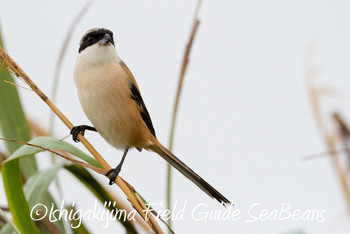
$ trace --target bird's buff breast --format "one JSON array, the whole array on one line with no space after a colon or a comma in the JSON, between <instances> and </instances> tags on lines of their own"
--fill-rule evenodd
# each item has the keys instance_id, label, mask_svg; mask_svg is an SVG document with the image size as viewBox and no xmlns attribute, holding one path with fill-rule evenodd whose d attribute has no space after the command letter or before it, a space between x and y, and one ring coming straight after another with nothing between
<instances>
[{"instance_id":1,"label":"bird's buff breast","mask_svg":"<svg viewBox=\"0 0 350 234\"><path fill-rule=\"evenodd\" d=\"M129 146L132 141L130 133L131 133L134 126L132 119L130 119L130 108L125 101L130 99L129 94L128 82L122 71L118 70L118 66L114 64L109 64L105 65L100 65L86 69L77 67L74 76L78 91L79 100L86 115L93 125L105 140L116 148L123 149Z\"/></svg>"}]
</instances>

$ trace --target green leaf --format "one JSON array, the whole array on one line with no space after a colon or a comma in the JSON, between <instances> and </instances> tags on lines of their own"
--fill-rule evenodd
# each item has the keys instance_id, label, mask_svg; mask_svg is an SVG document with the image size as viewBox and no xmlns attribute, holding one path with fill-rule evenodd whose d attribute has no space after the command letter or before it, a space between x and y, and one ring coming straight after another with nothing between
<instances>
[{"instance_id":1,"label":"green leaf","mask_svg":"<svg viewBox=\"0 0 350 234\"><path fill-rule=\"evenodd\" d=\"M9 223L6 223L0 230L0 234L11 234L16 233L12 227Z\"/></svg>"},{"instance_id":2,"label":"green leaf","mask_svg":"<svg viewBox=\"0 0 350 234\"><path fill-rule=\"evenodd\" d=\"M74 217L74 213L75 215L77 211L76 210L74 207L75 206L70 205L65 207L68 212L73 214L73 217L69 219L71 230L73 234L87 234L91 233L89 232L84 224L81 216L79 217Z\"/></svg>"},{"instance_id":3,"label":"green leaf","mask_svg":"<svg viewBox=\"0 0 350 234\"><path fill-rule=\"evenodd\" d=\"M24 176L28 177L36 172L37 168L34 158L21 159L21 163L17 160L10 162L12 163L3 164L1 169L4 186L8 204L10 210L15 224L21 233L38 233L38 231L33 220L31 220L29 213L29 208L23 193L22 188L23 184L21 178L20 164ZM5 138L26 141L30 139L30 131L21 106L16 88L12 85L8 84L3 81L7 80L13 82L13 79L9 72L0 69L0 126L2 134ZM16 143L6 142L6 147L9 153L14 152L20 145ZM2 44L1 33L0 34L0 46L4 46Z\"/></svg>"},{"instance_id":4,"label":"green leaf","mask_svg":"<svg viewBox=\"0 0 350 234\"><path fill-rule=\"evenodd\" d=\"M57 149L66 151L74 155L88 163L94 166L102 168L98 161L92 157L88 155L74 146L66 142L57 139L52 137L37 137L28 142L29 143L53 150ZM22 145L19 149L14 152L4 163L6 163L16 159L24 157L40 152L44 151L43 150L39 148L26 145Z\"/></svg>"},{"instance_id":5,"label":"green leaf","mask_svg":"<svg viewBox=\"0 0 350 234\"><path fill-rule=\"evenodd\" d=\"M10 139L14 139L22 141L27 141L31 139L30 129L26 119L21 105L16 87L4 81L14 82L12 75L6 70L0 68L0 126L2 134L5 138ZM28 177L36 172L37 168L35 160L32 158L28 158L21 161L21 168L23 173L25 177ZM15 151L20 145L20 144L12 142L6 142L6 147L8 152L11 153ZM1 35L0 31L0 46L4 47L3 46Z\"/></svg>"},{"instance_id":6,"label":"green leaf","mask_svg":"<svg viewBox=\"0 0 350 234\"><path fill-rule=\"evenodd\" d=\"M57 173L63 166L63 164L53 165L52 167L38 172L34 175L29 178L24 187L24 192L28 202L30 208L34 207L40 200L42 200L43 196L47 190L51 182L56 178L57 174Z\"/></svg>"},{"instance_id":7,"label":"green leaf","mask_svg":"<svg viewBox=\"0 0 350 234\"><path fill-rule=\"evenodd\" d=\"M8 226L5 225L3 229L2 228L1 233L4 233L9 231L10 229L12 234L14 232L20 234L19 230L17 228L12 222L6 215L3 211L4 210L0 209L0 216L4 218L6 221L8 225Z\"/></svg>"},{"instance_id":8,"label":"green leaf","mask_svg":"<svg viewBox=\"0 0 350 234\"><path fill-rule=\"evenodd\" d=\"M30 208L33 209L34 206L41 203L47 207L56 206L54 202L51 197L52 196L47 196L47 191L49 186L54 180L57 176L58 171L62 168L64 164L59 164L52 166L53 167L38 172L34 175L29 178L24 186L24 191L28 203ZM57 231L64 232L63 220L58 220L53 223L49 223L44 226L39 224L40 233L50 233L50 229L46 231L48 225L51 225L53 229L57 229Z\"/></svg>"},{"instance_id":9,"label":"green leaf","mask_svg":"<svg viewBox=\"0 0 350 234\"><path fill-rule=\"evenodd\" d=\"M38 233L38 231L33 220L30 217L30 213L29 208L23 193L22 187L21 174L19 168L19 164L18 160L2 165L2 174L6 196L7 196L8 205L12 215L14 222L21 233Z\"/></svg>"},{"instance_id":10,"label":"green leaf","mask_svg":"<svg viewBox=\"0 0 350 234\"><path fill-rule=\"evenodd\" d=\"M64 220L60 219L59 218L56 222L42 223L38 222L40 231L42 233L48 233L42 231L42 228L46 228L47 229L52 230L52 229L52 225L56 227L61 233L65 233ZM44 196L42 200L42 203L47 207L53 208L53 210L55 210L59 209L59 208L51 196ZM47 227L50 226L51 226L51 227ZM51 233L50 231L49 233Z\"/></svg>"}]
</instances>

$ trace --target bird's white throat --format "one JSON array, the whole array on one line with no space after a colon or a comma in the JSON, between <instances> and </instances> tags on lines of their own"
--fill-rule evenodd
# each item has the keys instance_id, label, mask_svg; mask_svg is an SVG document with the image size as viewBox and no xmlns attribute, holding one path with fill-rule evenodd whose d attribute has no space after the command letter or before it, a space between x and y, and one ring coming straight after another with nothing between
<instances>
[{"instance_id":1,"label":"bird's white throat","mask_svg":"<svg viewBox=\"0 0 350 234\"><path fill-rule=\"evenodd\" d=\"M77 59L77 63L82 63L86 65L92 66L94 65L105 64L111 62L117 62L121 61L116 51L114 45L110 44L106 46L101 45L98 43L95 44L90 46L81 51Z\"/></svg>"}]
</instances>

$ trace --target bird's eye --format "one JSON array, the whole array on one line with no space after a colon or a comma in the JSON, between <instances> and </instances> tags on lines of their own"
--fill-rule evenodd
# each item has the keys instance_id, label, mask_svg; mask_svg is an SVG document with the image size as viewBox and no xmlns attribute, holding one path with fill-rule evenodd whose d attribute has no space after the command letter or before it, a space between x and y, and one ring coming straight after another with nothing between
<instances>
[{"instance_id":1,"label":"bird's eye","mask_svg":"<svg viewBox=\"0 0 350 234\"><path fill-rule=\"evenodd\" d=\"M93 37L89 36L87 40L88 42L92 42L93 41Z\"/></svg>"}]
</instances>

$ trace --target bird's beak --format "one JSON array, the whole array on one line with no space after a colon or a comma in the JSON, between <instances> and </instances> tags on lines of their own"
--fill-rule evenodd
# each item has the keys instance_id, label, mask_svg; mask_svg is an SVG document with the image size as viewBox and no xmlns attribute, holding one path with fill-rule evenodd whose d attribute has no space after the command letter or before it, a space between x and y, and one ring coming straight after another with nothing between
<instances>
[{"instance_id":1,"label":"bird's beak","mask_svg":"<svg viewBox=\"0 0 350 234\"><path fill-rule=\"evenodd\" d=\"M100 45L105 45L109 44L112 40L111 36L109 34L105 34L103 39L100 41Z\"/></svg>"}]
</instances>

